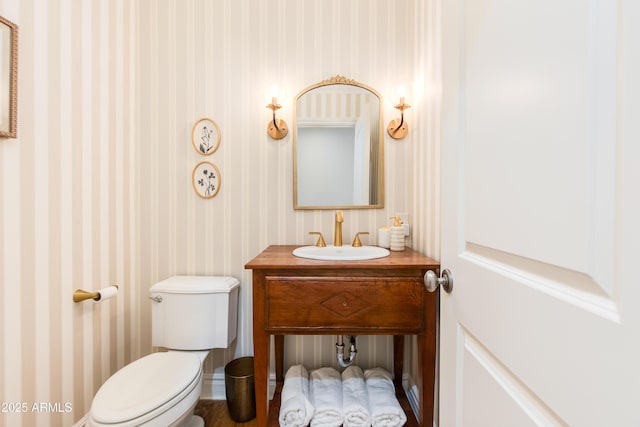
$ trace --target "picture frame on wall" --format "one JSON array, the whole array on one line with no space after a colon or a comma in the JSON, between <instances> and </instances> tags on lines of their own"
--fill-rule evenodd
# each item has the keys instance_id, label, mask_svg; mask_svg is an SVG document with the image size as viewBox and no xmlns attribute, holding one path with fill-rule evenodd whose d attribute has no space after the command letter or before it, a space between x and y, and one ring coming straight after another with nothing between
<instances>
[{"instance_id":1,"label":"picture frame on wall","mask_svg":"<svg viewBox=\"0 0 640 427\"><path fill-rule=\"evenodd\" d=\"M195 150L201 154L207 156L212 154L219 148L221 137L220 129L214 120L207 118L202 118L194 124L192 131L192 144Z\"/></svg>"},{"instance_id":2,"label":"picture frame on wall","mask_svg":"<svg viewBox=\"0 0 640 427\"><path fill-rule=\"evenodd\" d=\"M0 15L0 138L17 138L17 76L18 54L18 26Z\"/></svg>"},{"instance_id":3,"label":"picture frame on wall","mask_svg":"<svg viewBox=\"0 0 640 427\"><path fill-rule=\"evenodd\" d=\"M208 199L215 197L220 189L221 179L219 169L212 163L204 161L197 164L194 168L192 174L192 184L195 191L201 198Z\"/></svg>"}]
</instances>

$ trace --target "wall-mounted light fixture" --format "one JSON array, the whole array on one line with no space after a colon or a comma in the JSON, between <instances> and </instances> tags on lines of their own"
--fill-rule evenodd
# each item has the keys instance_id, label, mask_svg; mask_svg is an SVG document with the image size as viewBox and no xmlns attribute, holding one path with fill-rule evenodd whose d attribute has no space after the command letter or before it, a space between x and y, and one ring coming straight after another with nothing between
<instances>
[{"instance_id":1,"label":"wall-mounted light fixture","mask_svg":"<svg viewBox=\"0 0 640 427\"><path fill-rule=\"evenodd\" d=\"M268 133L271 138L277 140L283 139L288 133L288 128L286 122L282 119L276 117L276 111L282 107L277 102L277 89L274 85L272 88L272 96L271 103L265 107L272 110L273 116L272 121L269 122L267 128Z\"/></svg>"},{"instance_id":2,"label":"wall-mounted light fixture","mask_svg":"<svg viewBox=\"0 0 640 427\"><path fill-rule=\"evenodd\" d=\"M388 133L392 138L397 139L403 139L408 133L408 125L404 118L404 110L405 110L411 107L410 105L405 103L404 91L404 87L401 86L398 91L400 98L399 104L395 105L396 109L400 110L401 115L401 119L394 119L389 122L387 129Z\"/></svg>"}]
</instances>

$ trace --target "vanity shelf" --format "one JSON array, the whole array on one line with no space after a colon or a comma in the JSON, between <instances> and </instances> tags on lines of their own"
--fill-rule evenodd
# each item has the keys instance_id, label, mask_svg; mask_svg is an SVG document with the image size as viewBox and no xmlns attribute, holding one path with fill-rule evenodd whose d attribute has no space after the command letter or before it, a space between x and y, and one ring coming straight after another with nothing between
<instances>
[{"instance_id":1,"label":"vanity shelf","mask_svg":"<svg viewBox=\"0 0 640 427\"><path fill-rule=\"evenodd\" d=\"M270 246L244 267L253 270L253 323L257 427L277 426L281 391L284 380L284 335L394 335L394 380L399 400L408 417L407 426L432 426L433 413L436 349L436 319L437 293L429 293L424 286L423 277L427 270L439 270L439 263L408 248L404 251L394 252L384 258L359 261L322 261L295 257L292 252L297 246ZM421 423L415 419L401 385L403 365L404 335L417 335L420 372L419 385ZM270 335L275 335L276 392L270 405L268 399Z\"/></svg>"}]
</instances>

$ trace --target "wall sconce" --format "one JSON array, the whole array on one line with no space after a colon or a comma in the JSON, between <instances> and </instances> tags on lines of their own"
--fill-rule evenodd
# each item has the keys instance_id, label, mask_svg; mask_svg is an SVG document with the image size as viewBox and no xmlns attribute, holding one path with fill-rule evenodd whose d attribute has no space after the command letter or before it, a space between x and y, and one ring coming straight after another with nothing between
<instances>
[{"instance_id":1,"label":"wall sconce","mask_svg":"<svg viewBox=\"0 0 640 427\"><path fill-rule=\"evenodd\" d=\"M277 90L275 86L272 89L272 96L271 103L265 107L272 110L273 115L273 119L268 123L267 130L269 135L272 139L279 140L284 138L288 133L288 128L286 122L282 119L276 117L276 111L282 107L277 102Z\"/></svg>"},{"instance_id":2,"label":"wall sconce","mask_svg":"<svg viewBox=\"0 0 640 427\"><path fill-rule=\"evenodd\" d=\"M400 87L399 90L400 99L399 104L395 105L396 109L400 110L401 114L401 119L394 119L390 121L387 129L388 135L397 140L405 138L408 133L408 124L404 120L404 110L405 110L411 107L409 104L405 104L404 87Z\"/></svg>"}]
</instances>

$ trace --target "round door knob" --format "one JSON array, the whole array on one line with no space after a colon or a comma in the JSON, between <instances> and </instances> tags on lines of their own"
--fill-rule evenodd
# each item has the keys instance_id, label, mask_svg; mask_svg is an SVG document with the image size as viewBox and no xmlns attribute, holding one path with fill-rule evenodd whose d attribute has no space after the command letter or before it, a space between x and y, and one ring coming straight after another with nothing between
<instances>
[{"instance_id":1,"label":"round door knob","mask_svg":"<svg viewBox=\"0 0 640 427\"><path fill-rule=\"evenodd\" d=\"M424 276L424 283L426 287L429 292L435 292L438 286L442 286L443 290L448 293L452 293L453 283L453 276L450 270L446 269L441 272L441 277L437 277L437 275L431 270L427 271Z\"/></svg>"}]
</instances>

